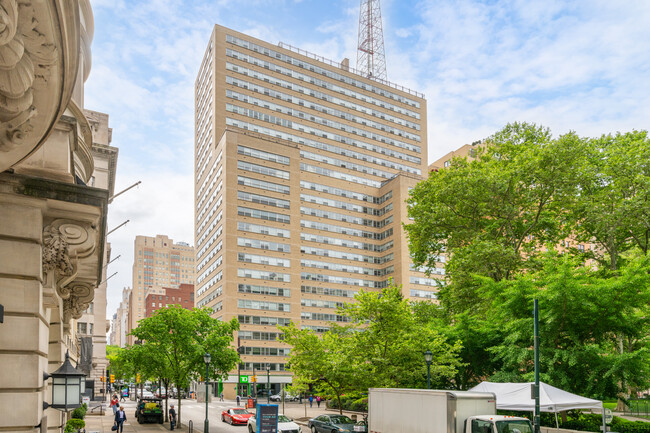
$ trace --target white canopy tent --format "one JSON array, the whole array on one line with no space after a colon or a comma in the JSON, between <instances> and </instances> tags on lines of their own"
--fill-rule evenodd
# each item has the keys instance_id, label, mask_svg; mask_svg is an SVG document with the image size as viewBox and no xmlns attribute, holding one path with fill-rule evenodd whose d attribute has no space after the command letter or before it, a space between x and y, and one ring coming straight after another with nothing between
<instances>
[{"instance_id":1,"label":"white canopy tent","mask_svg":"<svg viewBox=\"0 0 650 433\"><path fill-rule=\"evenodd\" d=\"M534 412L535 406L535 402L531 391L533 382L525 383L503 383L483 382L468 391L489 392L496 394L497 409L520 411L529 411ZM583 397L540 382L540 412L554 412L556 415L556 426L557 424L557 412L573 409L601 409L603 418L603 428L606 429L604 405L601 401Z\"/></svg>"}]
</instances>

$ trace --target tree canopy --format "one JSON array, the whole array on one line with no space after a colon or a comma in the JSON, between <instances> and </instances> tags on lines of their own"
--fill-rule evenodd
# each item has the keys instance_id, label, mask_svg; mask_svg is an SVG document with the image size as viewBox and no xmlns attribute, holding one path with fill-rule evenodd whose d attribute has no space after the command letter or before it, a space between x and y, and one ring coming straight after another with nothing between
<instances>
[{"instance_id":1,"label":"tree canopy","mask_svg":"<svg viewBox=\"0 0 650 433\"><path fill-rule=\"evenodd\" d=\"M414 263L430 271L442 255L446 255L446 280L439 293L440 308L433 311L440 331L451 341L460 340L462 364L450 385L465 388L483 380L529 380L532 370L532 300L540 299L543 378L556 386L595 397L612 397L633 387L650 386L647 373L639 376L649 362L648 293L650 289L647 266L648 240L650 236L650 140L644 130L586 139L570 132L554 139L548 129L530 123L511 123L475 147L476 158L454 158L449 166L433 173L412 190L408 203L412 223L404 225ZM591 249L575 248L579 244L594 245Z\"/></svg>"},{"instance_id":2,"label":"tree canopy","mask_svg":"<svg viewBox=\"0 0 650 433\"><path fill-rule=\"evenodd\" d=\"M224 378L237 364L240 356L232 346L233 332L240 328L236 318L229 322L222 322L210 316L211 311L207 308L190 310L174 305L158 310L150 317L141 320L132 332L139 343L129 348L125 356L143 377L160 379L174 384L179 390L188 386L191 381L205 375L205 364L203 358L207 352L211 355L210 373L212 379ZM179 425L181 421L181 401L179 392L177 416Z\"/></svg>"},{"instance_id":3,"label":"tree canopy","mask_svg":"<svg viewBox=\"0 0 650 433\"><path fill-rule=\"evenodd\" d=\"M410 302L402 296L401 287L392 285L379 292L361 290L355 297L356 301L340 308L338 314L348 318L350 322L345 326L332 325L331 329L320 336L309 330L302 330L293 324L287 327L280 328L284 333L284 341L292 346L288 362L294 378L294 383L317 386L320 390L336 398L347 392L365 393L370 387L424 387L426 383L426 366L423 355L428 348L434 354L431 366L432 383L441 383L453 377L459 365L458 356L460 343L450 344L433 327L429 321L423 324L417 303Z\"/></svg>"}]
</instances>

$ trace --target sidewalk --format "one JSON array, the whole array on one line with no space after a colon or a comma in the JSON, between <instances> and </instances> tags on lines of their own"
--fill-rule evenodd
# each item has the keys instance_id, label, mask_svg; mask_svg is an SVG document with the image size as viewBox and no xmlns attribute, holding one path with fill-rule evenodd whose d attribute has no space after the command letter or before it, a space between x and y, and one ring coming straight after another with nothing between
<instances>
[{"instance_id":1,"label":"sidewalk","mask_svg":"<svg viewBox=\"0 0 650 433\"><path fill-rule=\"evenodd\" d=\"M124 423L123 428L124 433L144 432L152 432L169 431L169 423L163 424L139 424L135 418L135 402L128 401L120 403L124 406L127 417L127 421ZM88 414L85 419L86 425L85 429L87 433L111 433L111 428L114 424L114 417L112 409L105 403L105 416Z\"/></svg>"}]
</instances>

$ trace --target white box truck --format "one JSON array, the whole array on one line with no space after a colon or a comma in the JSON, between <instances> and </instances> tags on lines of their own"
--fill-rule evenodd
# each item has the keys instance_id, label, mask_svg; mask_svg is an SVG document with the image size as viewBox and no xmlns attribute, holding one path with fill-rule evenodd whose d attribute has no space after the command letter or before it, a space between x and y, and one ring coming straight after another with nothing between
<instances>
[{"instance_id":1,"label":"white box truck","mask_svg":"<svg viewBox=\"0 0 650 433\"><path fill-rule=\"evenodd\" d=\"M517 417L496 415L496 396L492 393L487 393L460 391L409 389L371 388L369 392L368 409L368 433L533 433L532 425L528 419Z\"/></svg>"}]
</instances>

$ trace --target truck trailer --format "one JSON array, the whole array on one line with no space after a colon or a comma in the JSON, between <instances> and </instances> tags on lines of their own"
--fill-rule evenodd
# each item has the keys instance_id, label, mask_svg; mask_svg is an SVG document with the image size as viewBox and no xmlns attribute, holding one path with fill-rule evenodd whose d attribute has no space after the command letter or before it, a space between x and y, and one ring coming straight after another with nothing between
<instances>
[{"instance_id":1,"label":"truck trailer","mask_svg":"<svg viewBox=\"0 0 650 433\"><path fill-rule=\"evenodd\" d=\"M369 392L368 409L369 416L368 420L370 433L533 433L532 425L527 418L496 415L496 396L492 393L438 390L371 388Z\"/></svg>"}]
</instances>

